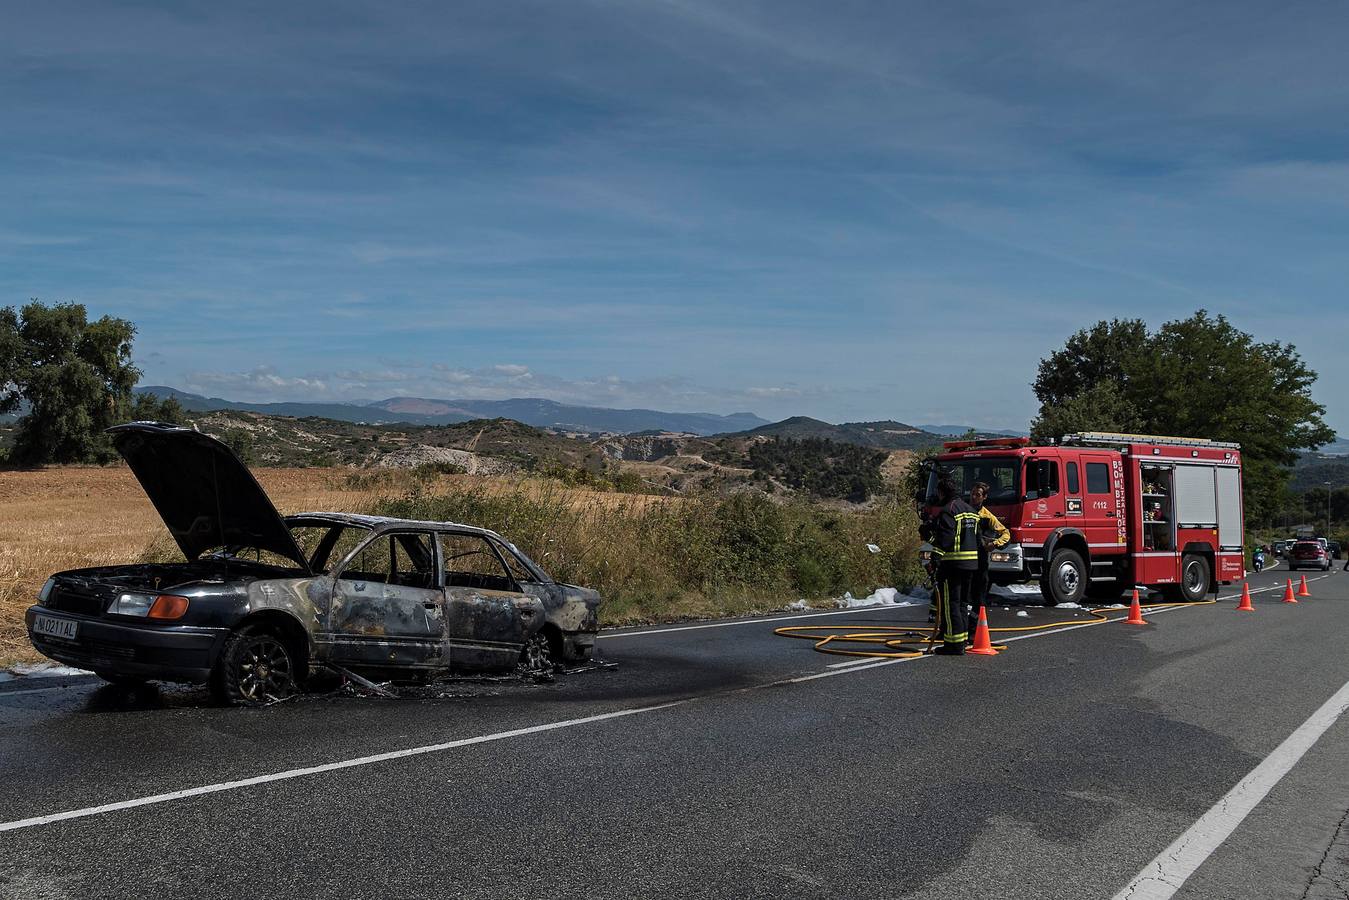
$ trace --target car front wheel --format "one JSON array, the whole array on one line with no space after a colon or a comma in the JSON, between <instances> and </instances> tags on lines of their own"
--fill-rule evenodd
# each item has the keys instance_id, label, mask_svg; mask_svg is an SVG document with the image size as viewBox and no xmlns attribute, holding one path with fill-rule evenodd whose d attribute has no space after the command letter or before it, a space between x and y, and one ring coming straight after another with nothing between
<instances>
[{"instance_id":1,"label":"car front wheel","mask_svg":"<svg viewBox=\"0 0 1349 900\"><path fill-rule=\"evenodd\" d=\"M243 630L229 634L212 675L212 690L219 701L230 704L261 705L288 697L297 690L295 657L291 650L279 636L267 630Z\"/></svg>"}]
</instances>

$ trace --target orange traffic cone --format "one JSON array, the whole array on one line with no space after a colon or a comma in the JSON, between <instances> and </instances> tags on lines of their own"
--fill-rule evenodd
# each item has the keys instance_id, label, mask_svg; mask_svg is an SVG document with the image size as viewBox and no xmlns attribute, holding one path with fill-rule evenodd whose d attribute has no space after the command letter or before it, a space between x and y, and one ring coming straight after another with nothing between
<instances>
[{"instance_id":1,"label":"orange traffic cone","mask_svg":"<svg viewBox=\"0 0 1349 900\"><path fill-rule=\"evenodd\" d=\"M1294 593L1291 579L1288 579L1286 585L1286 590L1281 602L1288 603L1297 603Z\"/></svg>"},{"instance_id":2,"label":"orange traffic cone","mask_svg":"<svg viewBox=\"0 0 1349 900\"><path fill-rule=\"evenodd\" d=\"M1132 598L1128 617L1125 624L1140 625L1144 625L1148 624L1142 615L1138 590L1135 588L1132 594Z\"/></svg>"},{"instance_id":3,"label":"orange traffic cone","mask_svg":"<svg viewBox=\"0 0 1349 900\"><path fill-rule=\"evenodd\" d=\"M1248 583L1243 583L1243 593L1239 604L1236 608L1237 611L1254 611L1254 609Z\"/></svg>"},{"instance_id":4,"label":"orange traffic cone","mask_svg":"<svg viewBox=\"0 0 1349 900\"><path fill-rule=\"evenodd\" d=\"M979 609L978 621L972 646L966 649L966 653L981 655L997 655L998 651L993 648L991 644L988 624L985 610L982 604Z\"/></svg>"},{"instance_id":5,"label":"orange traffic cone","mask_svg":"<svg viewBox=\"0 0 1349 900\"><path fill-rule=\"evenodd\" d=\"M1307 583L1306 576L1302 574L1299 589L1296 596L1303 597L1311 597Z\"/></svg>"}]
</instances>

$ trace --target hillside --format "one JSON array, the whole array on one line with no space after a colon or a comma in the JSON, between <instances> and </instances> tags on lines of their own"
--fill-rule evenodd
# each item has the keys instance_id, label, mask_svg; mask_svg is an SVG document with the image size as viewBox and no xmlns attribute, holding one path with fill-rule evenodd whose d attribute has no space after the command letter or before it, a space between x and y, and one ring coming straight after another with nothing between
<instances>
[{"instance_id":1,"label":"hillside","mask_svg":"<svg viewBox=\"0 0 1349 900\"><path fill-rule=\"evenodd\" d=\"M1312 489L1323 489L1325 482L1330 482L1333 489L1349 486L1349 456L1305 454L1298 461L1294 467L1290 484L1291 489L1296 492L1302 492Z\"/></svg>"},{"instance_id":2,"label":"hillside","mask_svg":"<svg viewBox=\"0 0 1349 900\"><path fill-rule=\"evenodd\" d=\"M318 417L338 421L362 424L448 425L483 419L511 419L534 427L587 434L626 433L645 431L674 431L706 435L764 425L767 421L750 413L718 414L670 412L645 409L615 409L570 405L534 398L499 400L448 400L411 397L397 397L371 402L330 403L291 402L277 403L247 403L189 393L168 386L154 385L137 387L135 392L175 398L190 412L230 410L300 418Z\"/></svg>"},{"instance_id":3,"label":"hillside","mask_svg":"<svg viewBox=\"0 0 1349 900\"><path fill-rule=\"evenodd\" d=\"M495 472L537 468L542 462L572 467L599 466L601 456L588 442L557 435L512 420L483 420L439 426L360 424L316 417L299 418L271 416L245 411L217 411L188 416L198 429L227 443L248 463L275 466L325 466L334 465L411 467L426 462L450 463L468 471ZM495 461L483 467L485 459ZM449 449L456 453L437 453Z\"/></svg>"},{"instance_id":4,"label":"hillside","mask_svg":"<svg viewBox=\"0 0 1349 900\"><path fill-rule=\"evenodd\" d=\"M944 438L903 423L894 421L860 422L835 425L813 418L798 416L738 433L719 435L719 438L775 437L799 440L814 439L884 450L909 450L939 445Z\"/></svg>"}]
</instances>

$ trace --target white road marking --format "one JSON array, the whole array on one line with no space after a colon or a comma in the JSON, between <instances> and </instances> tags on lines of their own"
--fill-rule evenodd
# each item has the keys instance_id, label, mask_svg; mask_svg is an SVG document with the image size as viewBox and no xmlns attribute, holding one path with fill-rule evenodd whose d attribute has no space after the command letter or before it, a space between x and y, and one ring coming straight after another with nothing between
<instances>
[{"instance_id":1,"label":"white road marking","mask_svg":"<svg viewBox=\"0 0 1349 900\"><path fill-rule=\"evenodd\" d=\"M835 669L846 668L856 666L868 662L875 661L875 657L859 657L846 660L842 662L829 664L826 668Z\"/></svg>"},{"instance_id":2,"label":"white road marking","mask_svg":"<svg viewBox=\"0 0 1349 900\"><path fill-rule=\"evenodd\" d=\"M472 745L491 742L666 709L688 702L681 700L650 706L633 708L462 739L263 775L232 781L197 787L80 809L0 823L0 832L15 830L214 793L421 755Z\"/></svg>"},{"instance_id":3,"label":"white road marking","mask_svg":"<svg viewBox=\"0 0 1349 900\"><path fill-rule=\"evenodd\" d=\"M878 604L874 606L795 615L722 622L717 622L650 630L600 634L596 639L608 639L663 634L686 631L747 625L756 625L810 618L855 614L875 613L880 611L909 608L920 608L922 604L916 603L905 606Z\"/></svg>"},{"instance_id":4,"label":"white road marking","mask_svg":"<svg viewBox=\"0 0 1349 900\"><path fill-rule=\"evenodd\" d=\"M492 742L667 709L690 703L712 694L643 707L631 708L595 715L378 754L191 788L90 807L0 823L0 833L205 795L443 751L478 744ZM780 680L737 690L735 693L794 684L930 658L926 655L899 659L884 659L840 669ZM1046 637L1081 628L1107 624L1111 622L1091 622L1078 625L1008 638L1007 641ZM1168 610L1144 610L1154 615ZM1260 591L1277 589L1277 585ZM738 622L721 624L751 624Z\"/></svg>"},{"instance_id":5,"label":"white road marking","mask_svg":"<svg viewBox=\"0 0 1349 900\"><path fill-rule=\"evenodd\" d=\"M1127 885L1116 894L1114 900L1166 900L1174 895L1186 881L1236 829L1247 816L1318 740L1349 708L1349 683L1346 683L1254 769L1240 781L1182 835L1155 858Z\"/></svg>"}]
</instances>

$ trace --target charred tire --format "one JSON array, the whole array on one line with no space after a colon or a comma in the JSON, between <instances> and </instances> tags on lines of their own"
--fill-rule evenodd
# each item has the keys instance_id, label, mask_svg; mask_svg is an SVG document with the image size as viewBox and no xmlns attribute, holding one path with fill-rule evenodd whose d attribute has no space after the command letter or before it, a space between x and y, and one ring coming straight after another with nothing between
<instances>
[{"instance_id":1,"label":"charred tire","mask_svg":"<svg viewBox=\"0 0 1349 900\"><path fill-rule=\"evenodd\" d=\"M146 684L149 679L143 676L105 672L96 670L94 674L101 679L113 685L124 687L138 687Z\"/></svg>"},{"instance_id":2,"label":"charred tire","mask_svg":"<svg viewBox=\"0 0 1349 900\"><path fill-rule=\"evenodd\" d=\"M236 630L227 637L211 677L212 693L220 703L257 706L287 697L298 689L296 655L284 638L268 628Z\"/></svg>"},{"instance_id":3,"label":"charred tire","mask_svg":"<svg viewBox=\"0 0 1349 900\"><path fill-rule=\"evenodd\" d=\"M1056 606L1063 603L1077 603L1084 597L1088 580L1087 567L1081 554L1072 549L1064 548L1054 551L1041 582L1041 591L1047 606Z\"/></svg>"},{"instance_id":4,"label":"charred tire","mask_svg":"<svg viewBox=\"0 0 1349 900\"><path fill-rule=\"evenodd\" d=\"M1181 580L1174 593L1180 601L1195 602L1203 599L1209 590L1211 574L1208 561L1205 557L1196 555L1187 555L1182 557L1181 566Z\"/></svg>"},{"instance_id":5,"label":"charred tire","mask_svg":"<svg viewBox=\"0 0 1349 900\"><path fill-rule=\"evenodd\" d=\"M520 667L530 673L545 675L550 674L560 668L562 657L561 637L551 627L544 627L529 638L522 649L520 659Z\"/></svg>"}]
</instances>

